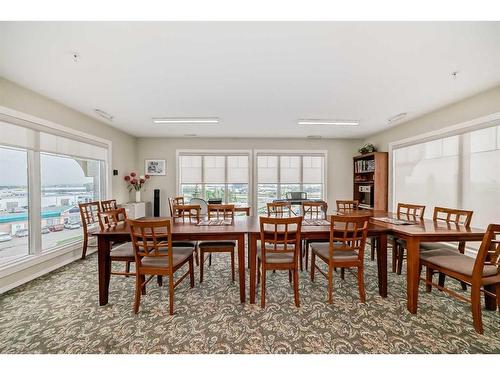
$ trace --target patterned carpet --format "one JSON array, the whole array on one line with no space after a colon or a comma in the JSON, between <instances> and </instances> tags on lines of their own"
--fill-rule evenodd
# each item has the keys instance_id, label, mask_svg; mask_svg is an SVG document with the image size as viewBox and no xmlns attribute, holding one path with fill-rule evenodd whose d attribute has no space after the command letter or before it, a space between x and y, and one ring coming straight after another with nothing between
<instances>
[{"instance_id":1,"label":"patterned carpet","mask_svg":"<svg viewBox=\"0 0 500 375\"><path fill-rule=\"evenodd\" d=\"M110 303L104 307L98 306L97 273L97 256L93 255L82 261L78 261L6 293L0 296L0 353L500 353L500 316L498 312L484 311L485 336L475 334L469 306L451 298L438 291L427 294L421 289L418 315L410 315L406 309L404 275L389 274L389 298L383 299L377 294L376 263L366 260L367 301L364 305L359 302L355 275L347 273L344 282L335 274L334 305L326 304L326 281L321 276L312 284L306 272L302 272L300 278L301 308L294 308L293 292L285 272L268 274L266 309L262 310L259 305L239 304L238 285L230 282L228 254L215 254L212 267L207 267L205 282L201 286L198 282L200 270L196 269L196 286L191 290L186 279L176 290L175 316L168 316L167 292L151 282L138 315L132 313L134 278L112 276L110 288Z\"/></svg>"}]
</instances>

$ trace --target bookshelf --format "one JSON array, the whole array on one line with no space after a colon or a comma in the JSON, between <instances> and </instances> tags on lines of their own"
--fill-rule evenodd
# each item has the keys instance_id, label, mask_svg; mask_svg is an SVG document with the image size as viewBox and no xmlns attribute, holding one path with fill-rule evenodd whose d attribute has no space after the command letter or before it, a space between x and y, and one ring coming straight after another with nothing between
<instances>
[{"instance_id":1,"label":"bookshelf","mask_svg":"<svg viewBox=\"0 0 500 375\"><path fill-rule=\"evenodd\" d=\"M375 152L353 157L353 199L360 201L360 207L366 208L370 208L378 210L387 210L388 204L388 152ZM368 198L371 193L372 199Z\"/></svg>"}]
</instances>

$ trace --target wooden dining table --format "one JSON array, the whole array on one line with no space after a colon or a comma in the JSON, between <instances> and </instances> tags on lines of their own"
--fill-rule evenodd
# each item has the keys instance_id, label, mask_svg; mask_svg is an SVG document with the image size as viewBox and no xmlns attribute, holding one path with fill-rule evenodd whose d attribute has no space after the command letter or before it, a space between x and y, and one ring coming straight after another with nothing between
<instances>
[{"instance_id":1,"label":"wooden dining table","mask_svg":"<svg viewBox=\"0 0 500 375\"><path fill-rule=\"evenodd\" d=\"M420 274L419 255L421 242L436 242L481 241L486 230L438 221L423 219L411 225L399 225L387 223L377 219L397 216L393 213L387 211L365 210L352 211L334 214L369 216L368 236L376 238L377 248L377 263L378 289L379 295L383 298L387 297L387 239L390 235L406 240L407 244L407 307L409 312L413 313L417 312L419 278ZM259 217L239 216L234 219L233 225L198 225L188 220L182 221L175 221L172 226L172 237L173 241L192 240L236 240L238 244L238 265L240 300L244 304L246 300L245 277L245 236L248 235L250 275L250 303L255 303L257 241L260 237ZM110 251L112 242L130 241L129 226L125 223L121 223L117 226L94 233L98 240L99 304L104 305L108 303L110 272ZM325 240L329 238L329 225L303 225L301 237L308 240ZM159 220L157 217L142 218L148 220Z\"/></svg>"}]
</instances>

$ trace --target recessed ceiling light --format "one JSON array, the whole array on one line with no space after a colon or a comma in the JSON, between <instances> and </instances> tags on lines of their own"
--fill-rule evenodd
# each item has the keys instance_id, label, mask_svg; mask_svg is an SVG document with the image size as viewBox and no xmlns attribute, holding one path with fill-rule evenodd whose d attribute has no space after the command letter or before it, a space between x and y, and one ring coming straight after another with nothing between
<instances>
[{"instance_id":1,"label":"recessed ceiling light","mask_svg":"<svg viewBox=\"0 0 500 375\"><path fill-rule=\"evenodd\" d=\"M215 118L196 118L181 117L177 118L154 118L152 119L153 123L158 124L170 124L174 125L183 124L217 124L219 123L219 119L214 117Z\"/></svg>"},{"instance_id":2,"label":"recessed ceiling light","mask_svg":"<svg viewBox=\"0 0 500 375\"><path fill-rule=\"evenodd\" d=\"M71 51L71 55L74 62L79 62L81 57L79 53L75 51L73 51L72 53Z\"/></svg>"},{"instance_id":3,"label":"recessed ceiling light","mask_svg":"<svg viewBox=\"0 0 500 375\"><path fill-rule=\"evenodd\" d=\"M394 123L401 120L407 116L407 113L405 112L401 113L400 113L388 119L387 122L390 124Z\"/></svg>"},{"instance_id":4,"label":"recessed ceiling light","mask_svg":"<svg viewBox=\"0 0 500 375\"><path fill-rule=\"evenodd\" d=\"M359 121L355 120L329 120L309 119L298 120L298 125L322 125L343 126L355 126L359 125Z\"/></svg>"},{"instance_id":5,"label":"recessed ceiling light","mask_svg":"<svg viewBox=\"0 0 500 375\"><path fill-rule=\"evenodd\" d=\"M453 71L451 74L452 79L457 79L459 75L459 71Z\"/></svg>"},{"instance_id":6,"label":"recessed ceiling light","mask_svg":"<svg viewBox=\"0 0 500 375\"><path fill-rule=\"evenodd\" d=\"M113 116L102 110L98 109L94 109L95 113L109 121L113 121Z\"/></svg>"}]
</instances>

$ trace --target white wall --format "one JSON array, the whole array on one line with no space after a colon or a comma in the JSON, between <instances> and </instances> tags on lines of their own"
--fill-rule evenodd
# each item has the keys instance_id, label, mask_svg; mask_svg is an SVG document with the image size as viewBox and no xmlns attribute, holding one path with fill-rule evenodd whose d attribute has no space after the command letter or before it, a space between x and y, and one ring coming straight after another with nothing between
<instances>
[{"instance_id":1,"label":"white wall","mask_svg":"<svg viewBox=\"0 0 500 375\"><path fill-rule=\"evenodd\" d=\"M168 203L167 198L176 195L176 150L185 149L199 150L204 149L231 150L255 150L259 149L272 150L324 150L328 151L327 170L327 202L333 202L337 199L352 199L352 159L361 143L361 140L336 140L332 139L316 140L297 139L233 138L138 138L138 170L139 174L144 174L144 159L166 159L166 176L153 176L142 195L144 201L152 201L154 189L161 189L161 215L168 215Z\"/></svg>"},{"instance_id":2,"label":"white wall","mask_svg":"<svg viewBox=\"0 0 500 375\"><path fill-rule=\"evenodd\" d=\"M129 194L121 178L127 171L136 168L136 138L128 134L118 130L105 123L92 118L41 95L20 86L12 82L0 77L0 105L8 108L34 116L71 128L112 141L112 162L111 169L119 169L119 176L113 176L111 181L113 197L120 203L129 201Z\"/></svg>"},{"instance_id":3,"label":"white wall","mask_svg":"<svg viewBox=\"0 0 500 375\"><path fill-rule=\"evenodd\" d=\"M366 138L364 143L370 142L374 144L379 151L388 151L388 145L392 142L437 130L449 126L454 125L493 113L500 112L500 86L497 87L439 109L413 120L405 122L399 125L373 135Z\"/></svg>"}]
</instances>

